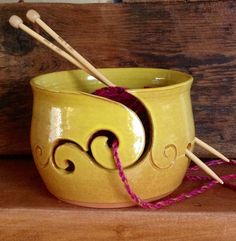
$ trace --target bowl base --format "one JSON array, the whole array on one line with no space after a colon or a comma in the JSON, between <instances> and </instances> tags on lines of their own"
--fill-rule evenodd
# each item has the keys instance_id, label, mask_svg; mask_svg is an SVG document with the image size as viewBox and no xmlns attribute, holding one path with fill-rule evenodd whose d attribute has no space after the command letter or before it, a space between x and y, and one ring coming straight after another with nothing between
<instances>
[{"instance_id":1,"label":"bowl base","mask_svg":"<svg viewBox=\"0 0 236 241\"><path fill-rule=\"evenodd\" d=\"M137 206L137 204L133 202L117 203L96 203L82 202L70 200L62 199L64 198L56 197L60 200L64 202L79 206L93 208L102 208L106 209L119 208L123 208ZM177 189L179 186L179 185L176 187L171 191L162 195L158 196L148 199L144 199L144 201L148 202L152 202L157 201L157 200L165 197L166 196L167 196Z\"/></svg>"}]
</instances>

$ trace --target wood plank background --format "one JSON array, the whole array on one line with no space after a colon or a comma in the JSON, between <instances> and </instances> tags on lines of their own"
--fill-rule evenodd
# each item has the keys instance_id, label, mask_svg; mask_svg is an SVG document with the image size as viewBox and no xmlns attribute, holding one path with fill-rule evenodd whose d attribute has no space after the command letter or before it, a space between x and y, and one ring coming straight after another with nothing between
<instances>
[{"instance_id":1,"label":"wood plank background","mask_svg":"<svg viewBox=\"0 0 236 241\"><path fill-rule=\"evenodd\" d=\"M15 4L0 4L0 155L30 154L29 138L32 98L29 82L30 78L43 73L73 68L72 66L21 32L10 27L7 20L14 13L25 19L25 14L28 9L35 8L48 23L96 66L101 67L156 67L178 69L188 72L194 76L195 81L192 91L192 97L196 126L196 135L222 151L230 157L236 157L236 130L235 126L236 112L236 1L185 2L173 3L169 2L142 4L86 4L82 5L64 4L31 4L27 3ZM198 150L200 157L209 157L208 153L204 153Z\"/></svg>"}]
</instances>

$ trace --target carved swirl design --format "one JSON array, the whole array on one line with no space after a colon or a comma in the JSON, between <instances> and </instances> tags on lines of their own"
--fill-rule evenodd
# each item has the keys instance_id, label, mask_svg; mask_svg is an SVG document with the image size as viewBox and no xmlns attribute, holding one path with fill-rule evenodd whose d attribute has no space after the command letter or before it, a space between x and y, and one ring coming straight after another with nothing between
<instances>
[{"instance_id":1,"label":"carved swirl design","mask_svg":"<svg viewBox=\"0 0 236 241\"><path fill-rule=\"evenodd\" d=\"M56 145L54 146L51 159L54 166L56 168L65 172L66 173L72 173L75 169L76 165L75 160L72 159L73 155L70 154L71 150L75 150L77 156L77 153L85 154L85 153L81 147L76 143L70 140L66 139L62 139L58 140Z\"/></svg>"},{"instance_id":2,"label":"carved swirl design","mask_svg":"<svg viewBox=\"0 0 236 241\"><path fill-rule=\"evenodd\" d=\"M36 158L40 159L42 155L42 148L38 145L36 145L35 148L34 152L35 151Z\"/></svg>"},{"instance_id":3,"label":"carved swirl design","mask_svg":"<svg viewBox=\"0 0 236 241\"><path fill-rule=\"evenodd\" d=\"M100 131L91 136L93 137L88 141L88 150L84 150L78 143L72 140L68 139L59 139L55 140L52 149L51 153L47 159L43 160L42 152L42 148L38 145L35 146L34 151L37 160L41 167L46 167L49 163L51 161L56 169L65 171L66 173L70 173L74 171L76 167L78 161L82 159L90 159L88 160L101 168L107 169L111 170L116 168L112 154L111 148L110 146L116 135L108 131ZM124 168L128 167L131 163L125 163ZM72 157L77 157L74 159L70 157Z\"/></svg>"},{"instance_id":4,"label":"carved swirl design","mask_svg":"<svg viewBox=\"0 0 236 241\"><path fill-rule=\"evenodd\" d=\"M169 144L165 146L162 152L162 157L161 155L158 159L160 160L157 160L152 157L151 159L154 166L160 169L165 169L169 168L175 163L177 156L177 149L176 145L172 144Z\"/></svg>"},{"instance_id":5,"label":"carved swirl design","mask_svg":"<svg viewBox=\"0 0 236 241\"><path fill-rule=\"evenodd\" d=\"M49 161L48 157L45 158L44 155L43 149L40 145L36 145L33 150L33 152L36 158L37 161L38 159L38 164L42 167L48 166L47 165Z\"/></svg>"},{"instance_id":6,"label":"carved swirl design","mask_svg":"<svg viewBox=\"0 0 236 241\"><path fill-rule=\"evenodd\" d=\"M111 132L107 131L100 131L95 133L91 139L88 143L89 147L88 151L84 150L79 144L69 139L59 139L54 142L53 148L50 157L45 159L44 157L42 148L37 144L34 149L34 153L41 167L46 167L51 160L55 168L65 171L69 173L73 172L77 164L74 162L77 161L78 157L83 158L90 159L88 160L101 168L112 170L112 169L116 169L112 154L110 145L112 141L115 137ZM177 157L177 146L173 144L169 144L164 147L163 152L159 154L159 158L151 158L152 163L156 168L161 169L166 169L170 167L174 164ZM129 167L130 163L125 163L124 168ZM72 156L76 156L75 160L70 159L68 158Z\"/></svg>"},{"instance_id":7,"label":"carved swirl design","mask_svg":"<svg viewBox=\"0 0 236 241\"><path fill-rule=\"evenodd\" d=\"M49 163L50 159L51 160L55 168L65 171L67 173L73 172L77 164L74 162L77 161L78 157L83 158L89 159L89 161L102 168L107 169L116 169L111 150L110 144L114 136L113 134L105 131L94 134L89 143L89 151L84 150L79 144L71 140L67 139L60 139L55 141L52 152L49 158L43 160L43 152L42 148L38 145L35 146L34 151L36 157L39 162L41 167L46 167ZM157 160L151 157L152 164L157 168L162 169L167 169L173 165L177 157L177 147L173 144L169 144L164 147L161 160ZM76 156L76 161L68 158L72 156ZM126 164L123 168L127 168L130 164Z\"/></svg>"},{"instance_id":8,"label":"carved swirl design","mask_svg":"<svg viewBox=\"0 0 236 241\"><path fill-rule=\"evenodd\" d=\"M78 164L77 161L84 160L85 159L91 162L99 167L106 169L111 169L109 165L110 157L112 157L111 150L109 146L109 137L105 136L101 136L97 135L89 142L89 151L84 150L79 144L73 141L69 140L65 140L65 139L58 141L57 145L55 145L52 155L52 159L54 166L58 169L66 171L67 174L73 172ZM93 149L97 150L98 147L98 152L94 154ZM103 156L103 159L100 157Z\"/></svg>"},{"instance_id":9,"label":"carved swirl design","mask_svg":"<svg viewBox=\"0 0 236 241\"><path fill-rule=\"evenodd\" d=\"M177 156L177 148L174 144L170 144L166 146L165 147L163 152L163 156L168 160L169 166L169 167L173 165L176 160Z\"/></svg>"}]
</instances>

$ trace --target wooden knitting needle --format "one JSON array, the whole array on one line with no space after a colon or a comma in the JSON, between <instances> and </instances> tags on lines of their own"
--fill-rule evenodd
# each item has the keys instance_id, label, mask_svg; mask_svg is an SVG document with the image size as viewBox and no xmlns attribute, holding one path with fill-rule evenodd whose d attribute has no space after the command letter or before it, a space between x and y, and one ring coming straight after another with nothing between
<instances>
[{"instance_id":1,"label":"wooden knitting needle","mask_svg":"<svg viewBox=\"0 0 236 241\"><path fill-rule=\"evenodd\" d=\"M51 49L66 59L76 66L86 71L87 71L87 69L70 55L56 46L46 39L41 36L37 33L31 29L24 25L22 19L15 15L13 15L9 20L9 22L13 27L22 29L24 31ZM200 167L213 178L222 184L223 184L223 181L208 167L199 159L191 152L188 150L186 150L186 155ZM198 138L197 141L199 143ZM100 80L103 82L101 79ZM103 83L106 84L108 83ZM205 144L208 146L206 143Z\"/></svg>"},{"instance_id":2,"label":"wooden knitting needle","mask_svg":"<svg viewBox=\"0 0 236 241\"><path fill-rule=\"evenodd\" d=\"M80 68L86 72L87 72L92 75L85 67L70 55L43 37L25 25L23 24L23 20L19 17L15 15L14 15L9 19L9 23L15 28L19 28L37 40L55 52L66 59L77 67ZM108 84L106 82L105 84L102 80L98 79L106 85ZM94 76L95 78L97 77L95 76Z\"/></svg>"},{"instance_id":3,"label":"wooden knitting needle","mask_svg":"<svg viewBox=\"0 0 236 241\"><path fill-rule=\"evenodd\" d=\"M225 184L224 183L220 177L214 172L203 162L196 156L190 151L187 149L186 149L185 153L188 158L190 159L197 165L202 169L210 176L215 180L221 184Z\"/></svg>"},{"instance_id":4,"label":"wooden knitting needle","mask_svg":"<svg viewBox=\"0 0 236 241\"><path fill-rule=\"evenodd\" d=\"M43 29L62 46L75 58L89 71L86 72L89 72L94 76L100 80L102 82L108 86L116 86L112 83L100 72L90 63L73 48L62 38L53 30L43 21L42 21L38 12L32 9L28 11L26 15L27 17L31 22L36 23Z\"/></svg>"},{"instance_id":5,"label":"wooden knitting needle","mask_svg":"<svg viewBox=\"0 0 236 241\"><path fill-rule=\"evenodd\" d=\"M218 151L206 143L199 139L200 138L195 137L194 142L211 153L223 160L227 162L229 162L231 161L222 154Z\"/></svg>"},{"instance_id":6,"label":"wooden knitting needle","mask_svg":"<svg viewBox=\"0 0 236 241\"><path fill-rule=\"evenodd\" d=\"M40 42L45 45L52 50L58 54L66 59L77 67L83 69L85 68L76 60L70 55L56 46L52 43L34 31L25 25L23 24L23 20L19 17L15 15L14 15L10 17L9 22L13 27L18 29L19 28L31 36L36 39Z\"/></svg>"}]
</instances>

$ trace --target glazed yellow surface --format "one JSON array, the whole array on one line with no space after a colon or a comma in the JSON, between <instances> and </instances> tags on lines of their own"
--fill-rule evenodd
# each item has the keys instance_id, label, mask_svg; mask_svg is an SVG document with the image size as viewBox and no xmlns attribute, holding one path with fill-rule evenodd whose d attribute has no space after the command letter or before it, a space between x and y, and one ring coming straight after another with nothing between
<instances>
[{"instance_id":1,"label":"glazed yellow surface","mask_svg":"<svg viewBox=\"0 0 236 241\"><path fill-rule=\"evenodd\" d=\"M138 98L146 108L149 115L152 130L150 139L146 144L145 130L138 116L132 110L121 104L104 98L92 95L93 91L104 86L99 81L79 70L59 72L39 76L31 80L34 97L33 114L31 132L31 143L32 151L37 168L49 191L59 198L73 203L77 203L87 206L106 207L129 206L131 201L124 188L114 164L110 148L107 143L108 138L101 133L105 131L113 134L119 139L119 155L129 181L135 192L145 199L159 198L171 192L180 185L185 174L189 162L185 155L185 151L188 145L193 142L195 134L190 95L192 80L190 75L176 71L146 68L117 68L113 69L101 69L104 75L115 84L119 86L127 87L129 92Z\"/></svg>"}]
</instances>

